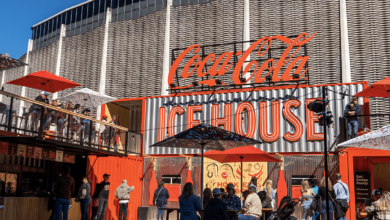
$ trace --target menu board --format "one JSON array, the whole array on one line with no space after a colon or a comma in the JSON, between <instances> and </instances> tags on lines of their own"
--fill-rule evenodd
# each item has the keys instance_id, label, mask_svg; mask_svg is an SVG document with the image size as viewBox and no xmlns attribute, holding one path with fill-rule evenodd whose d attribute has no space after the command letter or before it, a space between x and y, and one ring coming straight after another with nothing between
<instances>
[{"instance_id":1,"label":"menu board","mask_svg":"<svg viewBox=\"0 0 390 220\"><path fill-rule=\"evenodd\" d=\"M54 161L56 158L56 151L54 150L47 149L43 149L42 152L42 159L46 160L50 160Z\"/></svg>"},{"instance_id":2,"label":"menu board","mask_svg":"<svg viewBox=\"0 0 390 220\"><path fill-rule=\"evenodd\" d=\"M34 147L34 149L33 158L38 159L42 159L42 148L40 147Z\"/></svg>"},{"instance_id":3,"label":"menu board","mask_svg":"<svg viewBox=\"0 0 390 220\"><path fill-rule=\"evenodd\" d=\"M9 144L9 142L4 142L0 141L0 153L3 154L8 154Z\"/></svg>"},{"instance_id":4,"label":"menu board","mask_svg":"<svg viewBox=\"0 0 390 220\"><path fill-rule=\"evenodd\" d=\"M369 171L358 171L354 173L355 183L355 204L364 204L365 200L371 197L371 176Z\"/></svg>"},{"instance_id":5,"label":"menu board","mask_svg":"<svg viewBox=\"0 0 390 220\"><path fill-rule=\"evenodd\" d=\"M63 162L70 163L75 163L75 154L65 152L64 154L63 161Z\"/></svg>"},{"instance_id":6,"label":"menu board","mask_svg":"<svg viewBox=\"0 0 390 220\"><path fill-rule=\"evenodd\" d=\"M59 162L63 162L63 151L56 150L56 154L55 161Z\"/></svg>"},{"instance_id":7,"label":"menu board","mask_svg":"<svg viewBox=\"0 0 390 220\"><path fill-rule=\"evenodd\" d=\"M33 158L34 158L34 147L32 146L27 146L26 155L26 157Z\"/></svg>"},{"instance_id":8,"label":"menu board","mask_svg":"<svg viewBox=\"0 0 390 220\"><path fill-rule=\"evenodd\" d=\"M26 157L26 151L27 147L26 145L18 144L17 152L17 156L24 157Z\"/></svg>"}]
</instances>

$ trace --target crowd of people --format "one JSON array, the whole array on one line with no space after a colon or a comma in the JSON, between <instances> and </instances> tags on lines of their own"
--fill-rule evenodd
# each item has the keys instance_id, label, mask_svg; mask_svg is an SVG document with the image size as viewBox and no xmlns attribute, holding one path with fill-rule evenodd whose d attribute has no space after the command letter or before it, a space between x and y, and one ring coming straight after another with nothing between
<instances>
[{"instance_id":1,"label":"crowd of people","mask_svg":"<svg viewBox=\"0 0 390 220\"><path fill-rule=\"evenodd\" d=\"M50 220L68 220L68 210L72 207L71 196L75 189L75 182L73 178L70 174L71 170L69 166L64 166L61 172L54 182L52 187L52 191L49 198L48 209L51 213ZM90 181L86 175L82 179L82 184L79 190L75 202L80 202L81 220L88 220L88 208L92 200L96 200L98 204L98 208L95 219L98 220L104 220L105 218L107 208L110 189L109 174L103 174L103 180L97 187L91 197L91 192ZM130 192L134 191L134 186L130 187L127 184L127 180L122 180L122 184L117 187L115 192L115 196L119 204L119 220L126 220L127 214L128 204L130 200Z\"/></svg>"}]
</instances>

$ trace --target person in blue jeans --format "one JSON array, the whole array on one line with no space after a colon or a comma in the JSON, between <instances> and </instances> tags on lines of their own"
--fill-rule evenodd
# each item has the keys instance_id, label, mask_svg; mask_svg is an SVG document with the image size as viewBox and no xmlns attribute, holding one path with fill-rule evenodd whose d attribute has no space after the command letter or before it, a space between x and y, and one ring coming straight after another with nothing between
<instances>
[{"instance_id":1,"label":"person in blue jeans","mask_svg":"<svg viewBox=\"0 0 390 220\"><path fill-rule=\"evenodd\" d=\"M194 196L194 191L193 184L189 182L187 182L184 186L182 191L182 195L179 196L179 202L181 215L180 213L180 220L197 220L200 218L199 217L196 212L201 212L201 206L198 198L195 194Z\"/></svg>"},{"instance_id":2,"label":"person in blue jeans","mask_svg":"<svg viewBox=\"0 0 390 220\"><path fill-rule=\"evenodd\" d=\"M81 213L82 215L81 220L87 220L88 218L88 205L90 204L91 200L91 190L88 178L89 177L85 176L82 181L83 181L83 183L81 187L80 186L79 191L76 199L80 201L80 207Z\"/></svg>"},{"instance_id":3,"label":"person in blue jeans","mask_svg":"<svg viewBox=\"0 0 390 220\"><path fill-rule=\"evenodd\" d=\"M317 180L313 179L312 181L311 179L311 188L316 196L317 196L319 188L317 185L318 184ZM320 212L317 210L316 209L313 216L313 220L320 220Z\"/></svg>"},{"instance_id":4,"label":"person in blue jeans","mask_svg":"<svg viewBox=\"0 0 390 220\"><path fill-rule=\"evenodd\" d=\"M358 105L358 99L357 97L353 97L351 103L347 104L345 109L344 114L346 116L350 116L347 118L348 126L348 139L350 139L354 138L358 136L358 117L355 116L360 114L360 105Z\"/></svg>"},{"instance_id":5,"label":"person in blue jeans","mask_svg":"<svg viewBox=\"0 0 390 220\"><path fill-rule=\"evenodd\" d=\"M74 180L70 175L70 167L65 165L62 171L62 175L58 177L54 185L54 193L56 198L56 202L55 207L56 215L55 213L56 220L68 220L68 212L70 204L71 195L74 191L75 189L75 185Z\"/></svg>"},{"instance_id":6,"label":"person in blue jeans","mask_svg":"<svg viewBox=\"0 0 390 220\"><path fill-rule=\"evenodd\" d=\"M323 220L327 220L327 212L326 193L326 186L325 177L323 177L320 182L320 186L316 198L319 199L321 198L322 202L322 212L321 217ZM333 201L336 197L335 192L333 189L332 184L329 178L328 179L328 187L329 195L328 193L329 203L328 202L329 210L329 220L333 220L333 211L334 209L332 199Z\"/></svg>"},{"instance_id":7,"label":"person in blue jeans","mask_svg":"<svg viewBox=\"0 0 390 220\"><path fill-rule=\"evenodd\" d=\"M170 196L168 191L165 187L164 189L164 183L162 180L159 184L159 187L155 190L154 194L154 198L153 201L155 206L157 206L157 211L158 209L157 216L157 220L161 219L162 220L164 219L164 210L161 210L161 208L165 208L167 204L167 200Z\"/></svg>"},{"instance_id":8,"label":"person in blue jeans","mask_svg":"<svg viewBox=\"0 0 390 220\"><path fill-rule=\"evenodd\" d=\"M348 185L347 185L341 181L342 177L340 173L336 173L335 175L336 183L333 187L334 193L335 191L336 199L334 200L339 200L340 202L344 202L349 203L350 201L350 197ZM346 216L344 216L339 219L340 220L347 220Z\"/></svg>"}]
</instances>

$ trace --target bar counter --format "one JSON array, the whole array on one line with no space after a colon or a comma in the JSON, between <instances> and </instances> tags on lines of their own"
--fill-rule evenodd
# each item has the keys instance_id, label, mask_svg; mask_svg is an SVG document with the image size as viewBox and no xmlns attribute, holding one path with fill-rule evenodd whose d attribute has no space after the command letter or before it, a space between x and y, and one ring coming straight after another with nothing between
<instances>
[{"instance_id":1,"label":"bar counter","mask_svg":"<svg viewBox=\"0 0 390 220\"><path fill-rule=\"evenodd\" d=\"M40 197L4 197L4 209L0 209L0 220L20 219L39 220L45 219L49 219L51 212L47 211L48 197L38 198ZM80 207L79 203L74 202L74 198L72 198L72 203L73 207L69 211L69 220L81 219L81 214Z\"/></svg>"}]
</instances>

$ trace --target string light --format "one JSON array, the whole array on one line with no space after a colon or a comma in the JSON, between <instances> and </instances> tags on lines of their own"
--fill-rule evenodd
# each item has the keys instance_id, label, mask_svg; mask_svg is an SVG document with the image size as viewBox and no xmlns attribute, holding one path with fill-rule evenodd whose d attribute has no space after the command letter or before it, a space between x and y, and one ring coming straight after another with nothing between
<instances>
[{"instance_id":1,"label":"string light","mask_svg":"<svg viewBox=\"0 0 390 220\"><path fill-rule=\"evenodd\" d=\"M135 138L134 134L132 137L132 140L136 139Z\"/></svg>"}]
</instances>

